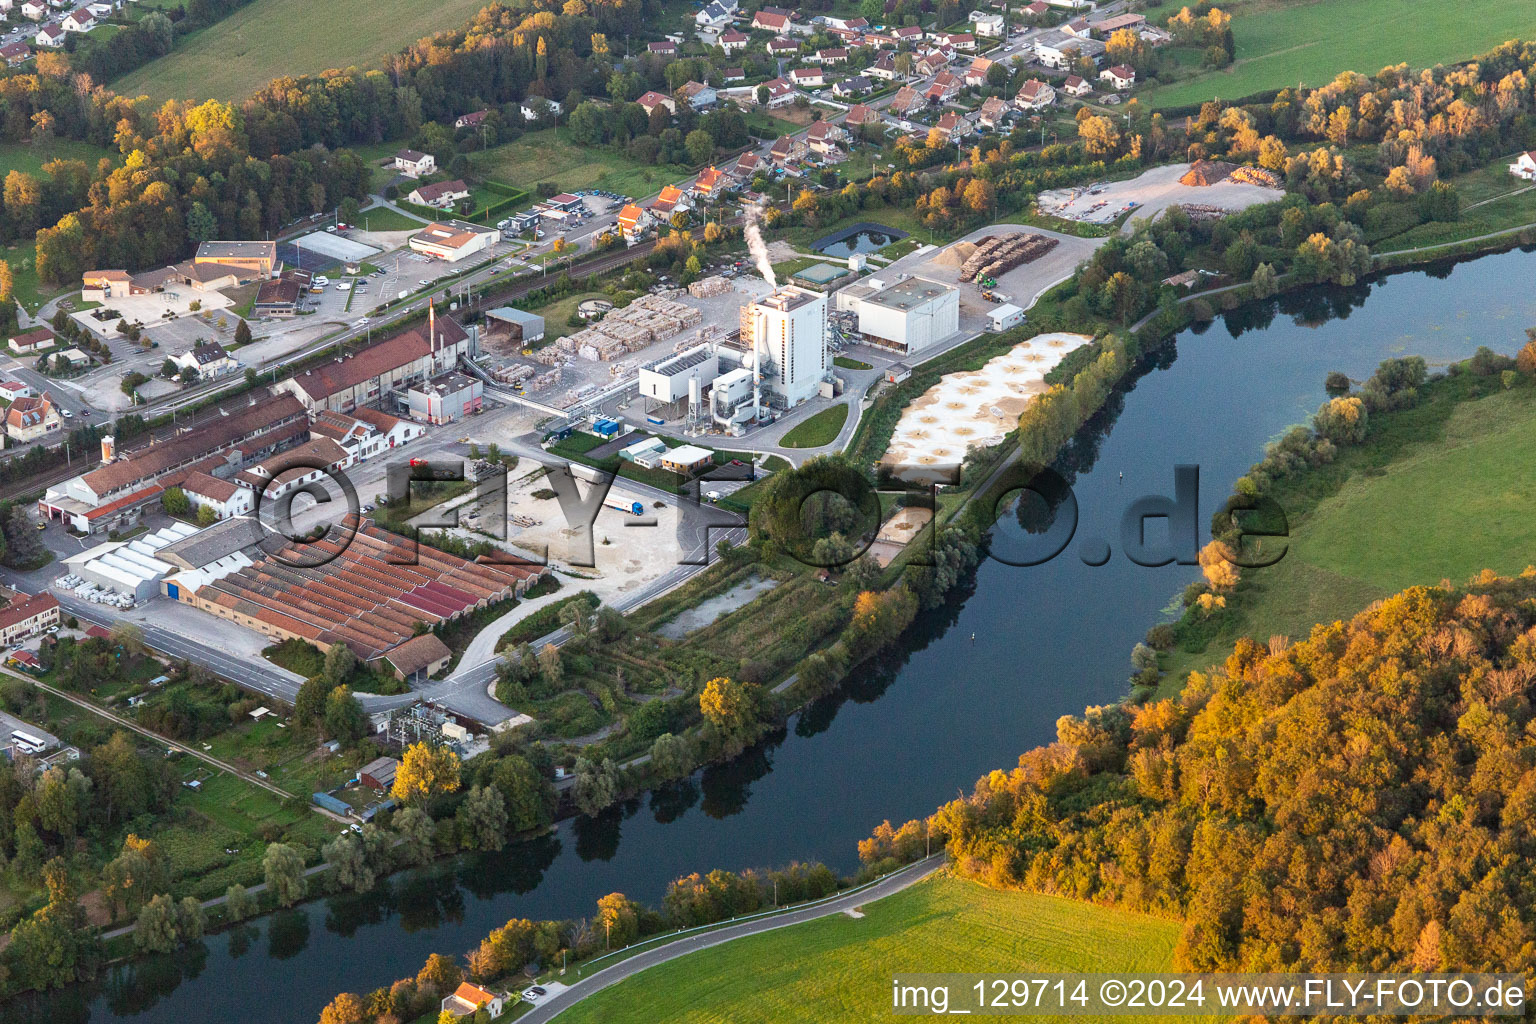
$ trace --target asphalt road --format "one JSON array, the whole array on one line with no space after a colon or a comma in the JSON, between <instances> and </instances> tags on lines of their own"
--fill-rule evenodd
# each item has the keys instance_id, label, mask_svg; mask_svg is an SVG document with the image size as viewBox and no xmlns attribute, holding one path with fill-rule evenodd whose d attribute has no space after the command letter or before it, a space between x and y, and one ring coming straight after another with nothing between
<instances>
[{"instance_id":1,"label":"asphalt road","mask_svg":"<svg viewBox=\"0 0 1536 1024\"><path fill-rule=\"evenodd\" d=\"M722 928L666 944L625 959L545 999L519 1018L520 1024L543 1024L582 1000L601 990L623 981L651 967L741 938L799 924L851 910L898 892L927 877L944 865L944 857L941 853L909 866L868 887L804 909Z\"/></svg>"}]
</instances>

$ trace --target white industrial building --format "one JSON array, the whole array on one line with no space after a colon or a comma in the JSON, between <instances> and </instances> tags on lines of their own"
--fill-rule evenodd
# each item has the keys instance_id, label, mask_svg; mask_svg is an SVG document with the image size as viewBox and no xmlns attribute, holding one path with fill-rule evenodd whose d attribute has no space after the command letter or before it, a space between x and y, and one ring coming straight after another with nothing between
<instances>
[{"instance_id":1,"label":"white industrial building","mask_svg":"<svg viewBox=\"0 0 1536 1024\"><path fill-rule=\"evenodd\" d=\"M721 375L714 381L710 396L711 414L717 424L724 427L738 427L754 418L753 393L754 377L751 368L741 367Z\"/></svg>"},{"instance_id":2,"label":"white industrial building","mask_svg":"<svg viewBox=\"0 0 1536 1024\"><path fill-rule=\"evenodd\" d=\"M103 543L65 560L71 571L58 581L79 596L90 597L92 592L106 592L131 599L135 603L141 603L159 593L159 581L178 567L155 556L162 548L196 534L198 528L183 522L175 522L157 532L131 541Z\"/></svg>"},{"instance_id":3,"label":"white industrial building","mask_svg":"<svg viewBox=\"0 0 1536 1024\"><path fill-rule=\"evenodd\" d=\"M959 292L954 287L916 277L907 277L860 298L858 302L859 332L871 343L910 354L918 352L958 333Z\"/></svg>"},{"instance_id":4,"label":"white industrial building","mask_svg":"<svg viewBox=\"0 0 1536 1024\"><path fill-rule=\"evenodd\" d=\"M827 301L825 296L790 285L743 307L741 317L741 338L744 348L754 355L759 371L758 384L775 398L778 405L793 407L818 394L820 383L828 372ZM762 395L756 401L762 405Z\"/></svg>"},{"instance_id":5,"label":"white industrial building","mask_svg":"<svg viewBox=\"0 0 1536 1024\"><path fill-rule=\"evenodd\" d=\"M988 331L995 333L1005 331L1022 324L1025 319L1025 310L1015 305L1009 304L1002 304L988 311Z\"/></svg>"},{"instance_id":6,"label":"white industrial building","mask_svg":"<svg viewBox=\"0 0 1536 1024\"><path fill-rule=\"evenodd\" d=\"M657 405L669 405L686 399L690 399L690 406L695 405L703 390L715 381L719 373L719 359L712 346L708 344L701 344L665 358L642 365L639 371L639 395Z\"/></svg>"}]
</instances>

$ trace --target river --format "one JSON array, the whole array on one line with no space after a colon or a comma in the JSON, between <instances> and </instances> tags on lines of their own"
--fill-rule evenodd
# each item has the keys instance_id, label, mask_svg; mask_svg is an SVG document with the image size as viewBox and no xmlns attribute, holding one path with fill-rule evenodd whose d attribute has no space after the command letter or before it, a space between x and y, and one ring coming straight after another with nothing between
<instances>
[{"instance_id":1,"label":"river","mask_svg":"<svg viewBox=\"0 0 1536 1024\"><path fill-rule=\"evenodd\" d=\"M856 843L885 817L897 822L926 813L994 767L1012 767L1021 751L1052 740L1057 717L1118 699L1126 690L1130 649L1197 572L1192 566L1139 567L1119 552L1119 519L1135 496L1172 493L1175 464L1200 466L1200 530L1267 441L1316 410L1331 369L1362 380L1382 358L1419 353L1434 365L1466 356L1481 344L1512 354L1536 319L1536 292L1517 283L1536 268L1536 254L1518 251L1378 279L1349 289L1321 288L1256 304L1183 334L1081 436L1066 459L1081 512L1077 541L1055 561L1027 569L986 560L945 608L919 619L902 651L860 672L842 691L795 716L787 728L733 762L701 772L682 786L635 800L598 818L564 822L553 835L491 855L468 856L390 879L376 893L317 901L206 939L199 947L117 968L93 984L8 1005L6 1021L57 1024L125 1018L143 1024L235 1019L245 1024L309 1024L338 990L366 991L416 971L429 952L463 952L508 918L589 916L598 897L616 889L655 903L671 878L696 870L775 865L818 858L845 872L856 868ZM1083 538L1105 537L1115 550L1108 564L1093 569L1077 556ZM1023 534L1011 518L997 528L994 549L1007 551Z\"/></svg>"}]
</instances>

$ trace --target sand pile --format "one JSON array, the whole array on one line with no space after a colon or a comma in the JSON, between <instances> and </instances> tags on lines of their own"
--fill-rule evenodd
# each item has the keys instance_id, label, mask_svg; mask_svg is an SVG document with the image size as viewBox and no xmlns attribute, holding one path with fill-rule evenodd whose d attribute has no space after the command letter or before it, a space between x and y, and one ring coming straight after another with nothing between
<instances>
[{"instance_id":1,"label":"sand pile","mask_svg":"<svg viewBox=\"0 0 1536 1024\"><path fill-rule=\"evenodd\" d=\"M966 241L961 241L947 248L934 258L934 262L947 267L959 268L974 254L977 248L976 244Z\"/></svg>"},{"instance_id":2,"label":"sand pile","mask_svg":"<svg viewBox=\"0 0 1536 1024\"><path fill-rule=\"evenodd\" d=\"M971 447L996 445L1017 426L1017 419L1032 397L1045 391L1044 377L1068 352L1093 340L1087 335L1054 333L1040 335L1020 343L977 370L947 375L907 408L894 431L889 448L881 461L896 477L913 482L948 481L954 479L967 452Z\"/></svg>"}]
</instances>

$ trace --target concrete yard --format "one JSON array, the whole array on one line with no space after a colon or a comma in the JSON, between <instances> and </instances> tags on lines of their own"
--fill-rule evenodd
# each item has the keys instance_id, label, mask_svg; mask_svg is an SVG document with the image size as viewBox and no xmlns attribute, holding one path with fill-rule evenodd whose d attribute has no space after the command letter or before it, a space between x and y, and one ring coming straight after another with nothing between
<instances>
[{"instance_id":1,"label":"concrete yard","mask_svg":"<svg viewBox=\"0 0 1536 1024\"><path fill-rule=\"evenodd\" d=\"M1183 185L1179 179L1192 167L1188 162L1152 168L1131 180L1098 183L1090 186L1044 192L1039 196L1038 205L1042 213L1085 223L1110 224L1128 208L1135 210L1134 219L1151 218L1174 205L1210 206L1231 212L1259 204L1277 201L1285 196L1283 190L1225 180L1203 186Z\"/></svg>"},{"instance_id":2,"label":"concrete yard","mask_svg":"<svg viewBox=\"0 0 1536 1024\"><path fill-rule=\"evenodd\" d=\"M670 639L679 640L691 633L709 625L721 617L740 608L773 589L779 584L776 580L754 576L748 580L681 612L654 631Z\"/></svg>"}]
</instances>

